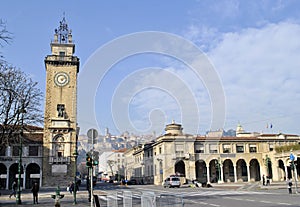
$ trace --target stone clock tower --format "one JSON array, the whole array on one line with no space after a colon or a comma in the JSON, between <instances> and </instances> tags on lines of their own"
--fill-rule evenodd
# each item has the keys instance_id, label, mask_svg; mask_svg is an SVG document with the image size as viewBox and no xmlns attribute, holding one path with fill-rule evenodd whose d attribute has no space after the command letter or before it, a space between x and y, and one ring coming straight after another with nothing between
<instances>
[{"instance_id":1,"label":"stone clock tower","mask_svg":"<svg viewBox=\"0 0 300 207\"><path fill-rule=\"evenodd\" d=\"M50 186L65 185L71 181L73 181L76 171L76 163L77 131L77 75L79 71L79 58L74 56L75 46L72 40L72 33L63 17L59 27L55 30L54 39L50 45L52 54L47 56L45 59L46 75L46 96L44 122L43 153L43 186Z\"/></svg>"}]
</instances>

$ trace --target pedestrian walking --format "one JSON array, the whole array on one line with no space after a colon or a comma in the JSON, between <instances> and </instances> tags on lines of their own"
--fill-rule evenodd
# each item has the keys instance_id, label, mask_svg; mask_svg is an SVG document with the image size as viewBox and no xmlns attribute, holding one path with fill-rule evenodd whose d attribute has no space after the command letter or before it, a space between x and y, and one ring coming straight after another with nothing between
<instances>
[{"instance_id":1,"label":"pedestrian walking","mask_svg":"<svg viewBox=\"0 0 300 207\"><path fill-rule=\"evenodd\" d=\"M10 199L13 194L15 198L16 196L17 184L15 180L12 184L12 192L9 196Z\"/></svg>"},{"instance_id":2,"label":"pedestrian walking","mask_svg":"<svg viewBox=\"0 0 300 207\"><path fill-rule=\"evenodd\" d=\"M265 186L265 175L263 174L262 178L263 186Z\"/></svg>"},{"instance_id":3,"label":"pedestrian walking","mask_svg":"<svg viewBox=\"0 0 300 207\"><path fill-rule=\"evenodd\" d=\"M74 190L74 183L72 182L70 182L69 189L70 194L72 194Z\"/></svg>"},{"instance_id":4,"label":"pedestrian walking","mask_svg":"<svg viewBox=\"0 0 300 207\"><path fill-rule=\"evenodd\" d=\"M293 183L292 185L292 179L290 179L287 181L288 193L291 194L292 194L292 187Z\"/></svg>"},{"instance_id":5,"label":"pedestrian walking","mask_svg":"<svg viewBox=\"0 0 300 207\"><path fill-rule=\"evenodd\" d=\"M31 191L33 194L33 204L38 204L38 198L39 186L37 182L35 182L31 190Z\"/></svg>"}]
</instances>

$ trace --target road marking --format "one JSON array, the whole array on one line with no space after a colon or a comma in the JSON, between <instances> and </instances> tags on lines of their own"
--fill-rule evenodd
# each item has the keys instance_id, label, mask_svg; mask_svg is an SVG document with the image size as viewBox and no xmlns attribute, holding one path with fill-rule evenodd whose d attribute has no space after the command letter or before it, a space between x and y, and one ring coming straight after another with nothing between
<instances>
[{"instance_id":1,"label":"road marking","mask_svg":"<svg viewBox=\"0 0 300 207\"><path fill-rule=\"evenodd\" d=\"M285 203L277 203L280 205L291 205L293 204Z\"/></svg>"},{"instance_id":2,"label":"road marking","mask_svg":"<svg viewBox=\"0 0 300 207\"><path fill-rule=\"evenodd\" d=\"M263 200L258 202L267 203L274 203L270 201L265 201Z\"/></svg>"},{"instance_id":3,"label":"road marking","mask_svg":"<svg viewBox=\"0 0 300 207\"><path fill-rule=\"evenodd\" d=\"M209 205L217 207L221 206L220 205L216 204L207 204Z\"/></svg>"}]
</instances>

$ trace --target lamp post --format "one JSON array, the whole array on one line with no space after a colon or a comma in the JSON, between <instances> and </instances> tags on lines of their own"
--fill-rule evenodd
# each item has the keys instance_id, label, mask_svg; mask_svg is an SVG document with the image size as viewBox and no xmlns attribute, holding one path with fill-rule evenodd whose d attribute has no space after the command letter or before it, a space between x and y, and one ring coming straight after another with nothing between
<instances>
[{"instance_id":1,"label":"lamp post","mask_svg":"<svg viewBox=\"0 0 300 207\"><path fill-rule=\"evenodd\" d=\"M22 98L22 107L19 113L21 113L21 124L20 139L19 156L18 173L17 191L16 202L17 205L22 204L21 197L21 178L22 160L22 152L23 134L23 127L24 113L26 113L26 111L24 107L24 101ZM19 96L18 93L17 95Z\"/></svg>"},{"instance_id":2,"label":"lamp post","mask_svg":"<svg viewBox=\"0 0 300 207\"><path fill-rule=\"evenodd\" d=\"M74 198L73 203L74 205L77 204L76 197L77 188L78 188L76 179L77 169L77 159L78 155L77 148L77 141L76 144L75 150L73 154L73 155L75 159L74 172L74 185L73 194Z\"/></svg>"}]
</instances>

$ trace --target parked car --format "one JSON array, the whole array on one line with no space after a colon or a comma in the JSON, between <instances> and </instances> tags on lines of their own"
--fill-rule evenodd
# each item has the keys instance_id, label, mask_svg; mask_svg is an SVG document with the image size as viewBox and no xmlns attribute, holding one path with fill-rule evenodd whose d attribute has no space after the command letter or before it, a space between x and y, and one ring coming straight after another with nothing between
<instances>
[{"instance_id":1,"label":"parked car","mask_svg":"<svg viewBox=\"0 0 300 207\"><path fill-rule=\"evenodd\" d=\"M169 188L174 187L180 187L181 183L180 182L180 178L178 177L167 177L164 181L163 186L164 188L169 187Z\"/></svg>"},{"instance_id":2,"label":"parked car","mask_svg":"<svg viewBox=\"0 0 300 207\"><path fill-rule=\"evenodd\" d=\"M133 179L130 180L126 183L129 185L136 185L137 184L137 180Z\"/></svg>"}]
</instances>

